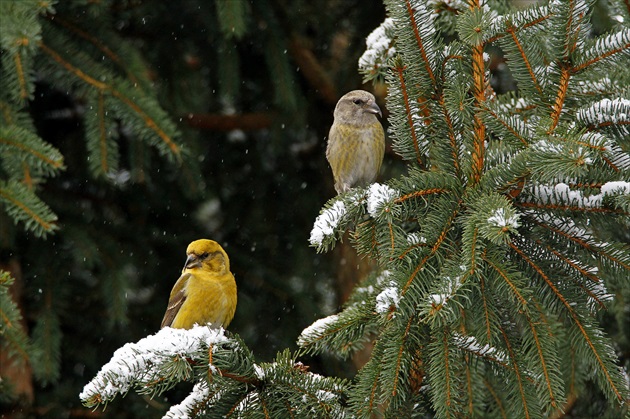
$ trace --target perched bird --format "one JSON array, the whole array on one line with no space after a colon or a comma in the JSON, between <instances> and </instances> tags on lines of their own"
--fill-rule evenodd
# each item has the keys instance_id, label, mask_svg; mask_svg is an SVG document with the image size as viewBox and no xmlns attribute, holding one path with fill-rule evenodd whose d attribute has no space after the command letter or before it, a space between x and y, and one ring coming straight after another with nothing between
<instances>
[{"instance_id":1,"label":"perched bird","mask_svg":"<svg viewBox=\"0 0 630 419\"><path fill-rule=\"evenodd\" d=\"M216 241L202 239L191 242L186 251L187 257L182 273L171 291L166 312L162 321L161 328L168 326L175 328L188 329L192 328L194 324L209 325L214 328L227 327L234 315L237 302L237 293L235 280L233 275L230 271L229 260L225 251Z\"/></svg>"},{"instance_id":2,"label":"perched bird","mask_svg":"<svg viewBox=\"0 0 630 419\"><path fill-rule=\"evenodd\" d=\"M346 192L351 188L357 186L365 187L374 181L380 169L384 154L385 145L383 129L375 114L382 116L381 110L375 102L375 98L371 93L361 90L353 90L341 97L334 110L334 121L329 133L326 155L328 161L332 169L335 183L334 187L338 194Z\"/></svg>"}]
</instances>

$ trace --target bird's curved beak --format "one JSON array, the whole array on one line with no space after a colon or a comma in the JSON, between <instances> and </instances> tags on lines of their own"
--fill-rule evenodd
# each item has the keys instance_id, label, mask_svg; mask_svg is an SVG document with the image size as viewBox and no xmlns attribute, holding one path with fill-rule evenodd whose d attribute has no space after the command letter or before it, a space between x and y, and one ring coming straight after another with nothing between
<instances>
[{"instance_id":1,"label":"bird's curved beak","mask_svg":"<svg viewBox=\"0 0 630 419\"><path fill-rule=\"evenodd\" d=\"M368 107L365 109L365 113L366 112L374 114L378 114L382 119L382 114L381 110L375 101L370 103L368 103Z\"/></svg>"},{"instance_id":2,"label":"bird's curved beak","mask_svg":"<svg viewBox=\"0 0 630 419\"><path fill-rule=\"evenodd\" d=\"M201 267L201 262L198 257L194 254L190 254L189 256L188 254L184 267L184 269L189 269L194 268Z\"/></svg>"}]
</instances>

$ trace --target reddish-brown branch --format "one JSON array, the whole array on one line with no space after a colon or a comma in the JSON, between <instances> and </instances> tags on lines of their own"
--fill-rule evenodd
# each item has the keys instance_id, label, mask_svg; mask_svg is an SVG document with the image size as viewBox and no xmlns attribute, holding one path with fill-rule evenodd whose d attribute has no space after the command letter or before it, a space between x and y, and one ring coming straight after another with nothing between
<instances>
[{"instance_id":1,"label":"reddish-brown branch","mask_svg":"<svg viewBox=\"0 0 630 419\"><path fill-rule=\"evenodd\" d=\"M599 282L600 278L592 274L574 262L573 262L554 249L553 250L550 246L546 246L547 249L560 259L579 272L584 276L594 282ZM574 283L584 291L588 295L595 301L597 302L601 309L606 309L605 304L590 290L583 284L574 279L572 279ZM543 247L542 242L536 239L536 243Z\"/></svg>"},{"instance_id":2,"label":"reddish-brown branch","mask_svg":"<svg viewBox=\"0 0 630 419\"><path fill-rule=\"evenodd\" d=\"M585 269L569 259L556 250L549 246L545 247L557 257L562 260L574 269L578 271L583 276L589 279L594 282L600 282L600 278L597 276L589 272ZM542 246L542 242L536 239L536 243Z\"/></svg>"},{"instance_id":3,"label":"reddish-brown branch","mask_svg":"<svg viewBox=\"0 0 630 419\"><path fill-rule=\"evenodd\" d=\"M492 342L492 336L490 324L490 316L486 298L485 291L485 284L484 277L480 275L480 281L481 293L483 302L484 310L484 314L486 326L486 333L488 342Z\"/></svg>"},{"instance_id":4,"label":"reddish-brown branch","mask_svg":"<svg viewBox=\"0 0 630 419\"><path fill-rule=\"evenodd\" d=\"M411 246L401 253L398 257L398 259L402 259L410 252L414 249L420 247L426 247L426 244L424 243L419 243L412 246Z\"/></svg>"},{"instance_id":5,"label":"reddish-brown branch","mask_svg":"<svg viewBox=\"0 0 630 419\"><path fill-rule=\"evenodd\" d=\"M485 75L483 55L483 43L472 47L473 92L477 110L474 115L473 120L474 136L472 153L472 184L474 185L479 182L483 173L485 158L485 125L481 119L480 110L484 107L485 97Z\"/></svg>"},{"instance_id":6,"label":"reddish-brown branch","mask_svg":"<svg viewBox=\"0 0 630 419\"><path fill-rule=\"evenodd\" d=\"M522 296L518 289L510 280L507 274L484 255L482 255L482 258L499 274L508 285L514 294L523 306L525 306L528 304L526 299Z\"/></svg>"},{"instance_id":7,"label":"reddish-brown branch","mask_svg":"<svg viewBox=\"0 0 630 419\"><path fill-rule=\"evenodd\" d=\"M400 203L410 199L427 195L443 193L450 191L445 188L433 188L431 189L421 190L410 193L397 198L393 201L396 203Z\"/></svg>"},{"instance_id":8,"label":"reddish-brown branch","mask_svg":"<svg viewBox=\"0 0 630 419\"><path fill-rule=\"evenodd\" d=\"M555 227L542 223L538 222L536 224L553 232L560 235L569 240L577 244L583 248L589 251L596 253L600 256L610 260L615 263L619 264L625 269L630 271L630 266L608 254L595 248L590 244L585 241L563 231Z\"/></svg>"},{"instance_id":9,"label":"reddish-brown branch","mask_svg":"<svg viewBox=\"0 0 630 419\"><path fill-rule=\"evenodd\" d=\"M414 34L422 59L425 69L435 87L436 81L435 76L431 68L429 59L426 52L423 41L420 35L413 8L409 0L406 0L406 5L407 9L410 19L410 23L413 30Z\"/></svg>"},{"instance_id":10,"label":"reddish-brown branch","mask_svg":"<svg viewBox=\"0 0 630 419\"><path fill-rule=\"evenodd\" d=\"M495 112L489 109L484 110L493 117L502 125L515 137L522 143L526 146L528 145L528 141L519 134L515 129L500 118L499 117Z\"/></svg>"},{"instance_id":11,"label":"reddish-brown branch","mask_svg":"<svg viewBox=\"0 0 630 419\"><path fill-rule=\"evenodd\" d=\"M516 35L515 27L513 26L511 22L507 22L506 32L510 34L515 44L518 49L534 85L537 91L541 94L543 93L541 88L538 82L535 74L526 54L521 44Z\"/></svg>"},{"instance_id":12,"label":"reddish-brown branch","mask_svg":"<svg viewBox=\"0 0 630 419\"><path fill-rule=\"evenodd\" d=\"M0 137L0 143L10 145L8 146L20 149L25 152L34 156L38 159L54 168L58 169L63 167L63 159L55 160L48 156L39 152L31 147L27 147L24 143L20 143L15 141L8 137Z\"/></svg>"},{"instance_id":13,"label":"reddish-brown branch","mask_svg":"<svg viewBox=\"0 0 630 419\"><path fill-rule=\"evenodd\" d=\"M561 419L567 417L572 416L570 413L578 399L577 395L572 391L568 395L567 400L562 408L557 410L553 415L549 416L552 419Z\"/></svg>"},{"instance_id":14,"label":"reddish-brown branch","mask_svg":"<svg viewBox=\"0 0 630 419\"><path fill-rule=\"evenodd\" d=\"M22 210L23 212L27 214L29 218L37 223L44 231L49 232L55 227L56 223L49 223L40 217L33 211L21 201L16 200L13 196L2 192L0 189L0 196Z\"/></svg>"},{"instance_id":15,"label":"reddish-brown branch","mask_svg":"<svg viewBox=\"0 0 630 419\"><path fill-rule=\"evenodd\" d=\"M628 121L614 121L616 122L610 121L606 121L596 125L591 125L588 127L590 130L603 128L606 127L614 125L616 126L619 125L630 125L630 120L626 120Z\"/></svg>"},{"instance_id":16,"label":"reddish-brown branch","mask_svg":"<svg viewBox=\"0 0 630 419\"><path fill-rule=\"evenodd\" d=\"M147 115L144 111L138 104L110 85L97 80L83 72L83 71L66 60L54 50L50 48L40 41L38 44L41 50L47 54L55 61L69 72L73 74L88 84L102 91L109 91L115 97L132 109L145 123L147 127L154 131L177 157L180 157L180 148L159 126L154 119Z\"/></svg>"},{"instance_id":17,"label":"reddish-brown branch","mask_svg":"<svg viewBox=\"0 0 630 419\"><path fill-rule=\"evenodd\" d=\"M418 273L424 266L427 260L431 257L438 251L445 239L450 230L452 224L455 218L459 211L457 210L453 212L450 218L446 223L440 235L434 244L429 254L424 257L419 263L404 286L401 291L401 296L405 295L409 287Z\"/></svg>"},{"instance_id":18,"label":"reddish-brown branch","mask_svg":"<svg viewBox=\"0 0 630 419\"><path fill-rule=\"evenodd\" d=\"M409 126L416 155L416 161L422 168L423 164L421 158L417 136L413 122L413 118L410 104L406 86L403 73L404 67L397 66L395 69L398 73L401 89L403 96L407 118L407 122Z\"/></svg>"},{"instance_id":19,"label":"reddish-brown branch","mask_svg":"<svg viewBox=\"0 0 630 419\"><path fill-rule=\"evenodd\" d=\"M503 403L499 397L497 393L487 380L487 379L484 378L484 383L486 387L492 396L495 401L496 404L499 408L501 412L501 416L503 419L507 419L507 417Z\"/></svg>"},{"instance_id":20,"label":"reddish-brown branch","mask_svg":"<svg viewBox=\"0 0 630 419\"><path fill-rule=\"evenodd\" d=\"M549 14L541 17L525 24L521 27L518 28L514 27L515 32L518 32L520 30L525 29L543 22L548 19L553 15ZM486 41L486 43L490 43L495 41L503 37L505 35L501 34L499 34L495 36L490 38Z\"/></svg>"},{"instance_id":21,"label":"reddish-brown branch","mask_svg":"<svg viewBox=\"0 0 630 419\"><path fill-rule=\"evenodd\" d=\"M549 395L552 407L557 407L557 404L552 387L551 386L551 382L547 366L544 355L542 349L542 345L539 340L535 325L532 322L529 316L526 316L530 329L534 338L535 343L540 361L541 366L543 370L543 374L545 378L545 382Z\"/></svg>"},{"instance_id":22,"label":"reddish-brown branch","mask_svg":"<svg viewBox=\"0 0 630 419\"><path fill-rule=\"evenodd\" d=\"M65 28L73 32L77 35L83 38L92 44L111 60L127 73L129 80L137 86L140 87L140 83L133 73L128 71L129 67L125 65L117 54L115 53L99 39L78 27L69 21L64 19L58 15L48 14L46 17L51 21L59 24Z\"/></svg>"},{"instance_id":23,"label":"reddish-brown branch","mask_svg":"<svg viewBox=\"0 0 630 419\"><path fill-rule=\"evenodd\" d=\"M28 91L26 87L26 76L25 76L21 58L19 52L14 53L14 59L16 68L17 76L19 82L20 90L20 97L25 100L28 99Z\"/></svg>"},{"instance_id":24,"label":"reddish-brown branch","mask_svg":"<svg viewBox=\"0 0 630 419\"><path fill-rule=\"evenodd\" d=\"M534 269L556 296L560 302L564 305L568 313L573 319L574 323L578 328L583 336L584 339L590 348L607 380L609 384L619 401L623 402L624 398L616 386L610 374L593 343L581 322L577 314L571 305L561 293L544 271L525 254L525 252L512 243L507 244L533 269Z\"/></svg>"},{"instance_id":25,"label":"reddish-brown branch","mask_svg":"<svg viewBox=\"0 0 630 419\"><path fill-rule=\"evenodd\" d=\"M561 71L559 84L558 89L552 109L551 118L552 122L550 127L547 132L547 134L551 134L556 127L559 121L568 90L570 76L571 76L570 68L563 65L560 70Z\"/></svg>"},{"instance_id":26,"label":"reddish-brown branch","mask_svg":"<svg viewBox=\"0 0 630 419\"><path fill-rule=\"evenodd\" d=\"M521 378L521 373L514 353L511 346L507 335L504 329L499 325L501 331L509 353L510 358L512 361L514 371L516 375L517 380L525 413L525 418L529 419L530 417L529 411L527 403L527 399L525 395L523 386Z\"/></svg>"},{"instance_id":27,"label":"reddish-brown branch","mask_svg":"<svg viewBox=\"0 0 630 419\"><path fill-rule=\"evenodd\" d=\"M272 125L275 118L275 114L270 112L258 112L254 113L250 113L229 115L190 113L185 116L185 120L190 127L204 130L223 131L239 130L250 131L260 130L268 128Z\"/></svg>"},{"instance_id":28,"label":"reddish-brown branch","mask_svg":"<svg viewBox=\"0 0 630 419\"><path fill-rule=\"evenodd\" d=\"M402 341L400 345L396 366L395 373L394 385L392 391L392 396L395 396L397 394L398 376L399 375L402 362L403 352L404 354L404 348L405 342L408 337L409 331L415 316L410 316L404 333L402 337Z\"/></svg>"},{"instance_id":29,"label":"reddish-brown branch","mask_svg":"<svg viewBox=\"0 0 630 419\"><path fill-rule=\"evenodd\" d=\"M388 223L390 238L390 242L392 253L393 254L395 247L395 243L393 230L392 223L390 222Z\"/></svg>"}]
</instances>

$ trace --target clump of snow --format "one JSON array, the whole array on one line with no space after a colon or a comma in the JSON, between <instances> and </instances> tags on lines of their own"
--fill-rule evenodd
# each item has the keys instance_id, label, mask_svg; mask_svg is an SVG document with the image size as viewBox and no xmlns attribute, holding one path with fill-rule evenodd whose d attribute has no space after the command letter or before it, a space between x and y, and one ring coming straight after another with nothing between
<instances>
[{"instance_id":1,"label":"clump of snow","mask_svg":"<svg viewBox=\"0 0 630 419\"><path fill-rule=\"evenodd\" d=\"M507 217L507 213L504 208L497 208L491 217L489 217L487 221L492 225L499 227L507 227L516 229L520 226L519 222L520 214L513 214Z\"/></svg>"},{"instance_id":2,"label":"clump of snow","mask_svg":"<svg viewBox=\"0 0 630 419\"><path fill-rule=\"evenodd\" d=\"M610 90L613 83L609 77L604 77L598 80L581 80L576 83L576 87L580 93L585 94L597 94L606 93Z\"/></svg>"},{"instance_id":3,"label":"clump of snow","mask_svg":"<svg viewBox=\"0 0 630 419\"><path fill-rule=\"evenodd\" d=\"M398 307L398 303L400 299L400 295L397 288L394 283L390 283L391 286L384 289L376 298L376 304L375 308L378 313L385 313L389 311L392 306L396 308Z\"/></svg>"},{"instance_id":4,"label":"clump of snow","mask_svg":"<svg viewBox=\"0 0 630 419\"><path fill-rule=\"evenodd\" d=\"M590 107L579 110L576 115L576 118L589 124L598 125L606 122L610 122L614 124L625 122L627 123L630 118L630 100L621 98L610 99L605 98L597 102L593 103Z\"/></svg>"},{"instance_id":5,"label":"clump of snow","mask_svg":"<svg viewBox=\"0 0 630 419\"><path fill-rule=\"evenodd\" d=\"M604 184L601 188L601 192L604 196L611 195L619 193L626 194L630 194L630 182L620 181L612 181Z\"/></svg>"},{"instance_id":6,"label":"clump of snow","mask_svg":"<svg viewBox=\"0 0 630 419\"><path fill-rule=\"evenodd\" d=\"M419 233L415 232L413 233L409 233L407 236L407 242L412 245L423 244L427 242L427 241L426 237L422 236Z\"/></svg>"},{"instance_id":7,"label":"clump of snow","mask_svg":"<svg viewBox=\"0 0 630 419\"><path fill-rule=\"evenodd\" d=\"M329 391L323 390L317 390L315 394L316 398L321 402L330 402L337 399L338 397L336 394Z\"/></svg>"},{"instance_id":8,"label":"clump of snow","mask_svg":"<svg viewBox=\"0 0 630 419\"><path fill-rule=\"evenodd\" d=\"M552 186L546 185L537 185L534 189L534 195L543 201L549 202L555 204L560 202L566 204L575 205L581 208L601 207L603 196L618 194L630 194L630 182L620 181L612 181L604 184L601 188L599 194L592 194L587 197L579 190L571 190L568 184L560 183Z\"/></svg>"},{"instance_id":9,"label":"clump of snow","mask_svg":"<svg viewBox=\"0 0 630 419\"><path fill-rule=\"evenodd\" d=\"M537 221L551 226L568 235L584 241L590 241L593 237L591 233L586 229L575 224L575 222L572 218L566 217L560 217L554 216L548 213L541 213L534 211L525 211L526 215Z\"/></svg>"},{"instance_id":10,"label":"clump of snow","mask_svg":"<svg viewBox=\"0 0 630 419\"><path fill-rule=\"evenodd\" d=\"M198 415L205 413L205 409L199 409L200 406L204 406L210 397L209 390L206 381L200 381L194 385L193 389L189 395L180 403L172 406L169 410L163 417L163 419L187 419L193 417L189 413L194 412Z\"/></svg>"},{"instance_id":11,"label":"clump of snow","mask_svg":"<svg viewBox=\"0 0 630 419\"><path fill-rule=\"evenodd\" d=\"M210 345L229 341L222 328L212 329L206 326L197 326L189 330L166 327L155 334L142 339L136 343L128 343L114 352L111 359L83 389L79 396L83 402L91 404L94 398L101 403L111 400L118 394L126 394L134 385L160 378L162 365L176 358L182 358L198 349L201 344Z\"/></svg>"},{"instance_id":12,"label":"clump of snow","mask_svg":"<svg viewBox=\"0 0 630 419\"><path fill-rule=\"evenodd\" d=\"M378 276L376 279L376 283L379 285L383 284L389 277L391 273L389 270L383 270Z\"/></svg>"},{"instance_id":13,"label":"clump of snow","mask_svg":"<svg viewBox=\"0 0 630 419\"><path fill-rule=\"evenodd\" d=\"M455 345L461 348L474 353L478 355L478 356L491 357L500 362L506 362L509 358L504 352L487 344L483 345L479 343L475 337L471 336L465 336L455 332L453 335L453 341Z\"/></svg>"},{"instance_id":14,"label":"clump of snow","mask_svg":"<svg viewBox=\"0 0 630 419\"><path fill-rule=\"evenodd\" d=\"M374 183L370 185L367 196L367 209L369 214L375 219L382 206L392 201L399 196L399 192L393 189L388 186L377 183Z\"/></svg>"},{"instance_id":15,"label":"clump of snow","mask_svg":"<svg viewBox=\"0 0 630 419\"><path fill-rule=\"evenodd\" d=\"M394 28L395 30L394 19L388 18L369 35L366 40L367 49L359 59L359 68L365 71L369 71L386 64L388 59L395 55L396 51L394 45L393 39L395 35Z\"/></svg>"},{"instance_id":16,"label":"clump of snow","mask_svg":"<svg viewBox=\"0 0 630 419\"><path fill-rule=\"evenodd\" d=\"M589 133L583 136L584 139L590 140L589 143L600 146L601 144L595 142L598 140L603 144L606 151L606 155L610 162L612 164L620 170L623 171L630 169L630 153L626 152L618 145L613 142L606 139L605 137L600 141L601 134Z\"/></svg>"},{"instance_id":17,"label":"clump of snow","mask_svg":"<svg viewBox=\"0 0 630 419\"><path fill-rule=\"evenodd\" d=\"M316 321L310 326L303 330L298 339L298 346L304 346L314 339L319 337L326 329L328 326L338 320L339 316L334 314L327 317L320 319Z\"/></svg>"},{"instance_id":18,"label":"clump of snow","mask_svg":"<svg viewBox=\"0 0 630 419\"><path fill-rule=\"evenodd\" d=\"M432 294L429 298L430 302L434 305L446 305L448 300L455 294L462 284L460 275L453 277L449 276L445 276L442 281L440 281L441 290L439 290L443 292ZM465 271L466 267L461 265L460 270Z\"/></svg>"},{"instance_id":19,"label":"clump of snow","mask_svg":"<svg viewBox=\"0 0 630 419\"><path fill-rule=\"evenodd\" d=\"M333 204L333 206L323 211L316 219L312 230L310 234L309 242L313 245L321 245L325 237L332 235L340 221L346 213L346 207L342 201L338 201Z\"/></svg>"},{"instance_id":20,"label":"clump of snow","mask_svg":"<svg viewBox=\"0 0 630 419\"><path fill-rule=\"evenodd\" d=\"M260 380L264 380L265 378L265 374L263 368L256 364L254 364L254 370L256 377Z\"/></svg>"}]
</instances>

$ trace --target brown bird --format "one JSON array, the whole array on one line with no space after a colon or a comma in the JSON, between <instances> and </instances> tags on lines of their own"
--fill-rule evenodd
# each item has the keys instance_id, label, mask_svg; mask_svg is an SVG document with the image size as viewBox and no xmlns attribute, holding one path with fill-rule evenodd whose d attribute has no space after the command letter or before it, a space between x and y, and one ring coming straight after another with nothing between
<instances>
[{"instance_id":1,"label":"brown bird","mask_svg":"<svg viewBox=\"0 0 630 419\"><path fill-rule=\"evenodd\" d=\"M371 93L361 90L354 90L340 98L334 110L334 121L329 133L326 155L328 161L332 169L335 183L334 187L338 194L344 193L356 186L364 187L375 181L380 169L384 154L385 145L383 128L376 115L382 116L381 110L375 101L375 97Z\"/></svg>"},{"instance_id":2,"label":"brown bird","mask_svg":"<svg viewBox=\"0 0 630 419\"><path fill-rule=\"evenodd\" d=\"M186 251L187 258L181 275L172 289L165 314L160 328L169 326L174 328L191 329L195 324L208 325L214 328L227 327L234 316L237 300L237 291L234 277L230 270L229 259L225 251L216 241L202 239L191 242Z\"/></svg>"}]
</instances>

